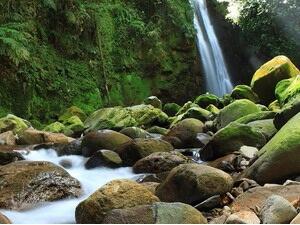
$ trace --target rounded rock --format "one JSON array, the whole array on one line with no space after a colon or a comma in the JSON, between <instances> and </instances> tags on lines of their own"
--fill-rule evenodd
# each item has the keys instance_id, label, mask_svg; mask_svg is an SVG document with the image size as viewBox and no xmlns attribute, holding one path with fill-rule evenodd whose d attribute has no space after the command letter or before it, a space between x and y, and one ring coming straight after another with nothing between
<instances>
[{"instance_id":1,"label":"rounded rock","mask_svg":"<svg viewBox=\"0 0 300 225\"><path fill-rule=\"evenodd\" d=\"M216 195L223 194L231 190L233 186L233 180L230 175L220 170L208 166L197 164L182 164L172 169L165 181L158 187L156 191L156 195L163 201L168 202L177 202L177 201L190 204L196 204L201 202L212 196Z\"/></svg>"},{"instance_id":2,"label":"rounded rock","mask_svg":"<svg viewBox=\"0 0 300 225\"><path fill-rule=\"evenodd\" d=\"M136 182L129 180L115 180L108 183L99 189L85 200L80 203L76 208L75 215L77 223L86 223L93 224L102 223L108 212L114 209L118 209L131 208L140 205L146 205L154 203L160 200L150 192L147 188Z\"/></svg>"}]
</instances>

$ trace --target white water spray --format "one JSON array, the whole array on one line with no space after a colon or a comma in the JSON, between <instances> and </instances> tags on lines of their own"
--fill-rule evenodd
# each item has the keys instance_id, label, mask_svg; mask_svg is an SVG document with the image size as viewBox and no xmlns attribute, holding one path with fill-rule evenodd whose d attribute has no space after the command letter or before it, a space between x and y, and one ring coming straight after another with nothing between
<instances>
[{"instance_id":1,"label":"white water spray","mask_svg":"<svg viewBox=\"0 0 300 225\"><path fill-rule=\"evenodd\" d=\"M24 155L26 160L37 161L49 161L57 165L58 165L61 160L65 159L72 162L72 166L70 169L66 169L70 175L78 179L82 186L84 195L79 198L67 199L48 203L44 203L31 210L18 212L14 211L2 210L0 211L9 218L13 223L22 224L40 224L71 223L75 223L75 210L76 206L99 188L108 182L115 179L131 179L136 177L137 175L133 173L131 168L125 167L116 169L104 168L97 168L90 170L86 170L84 166L87 159L81 156L66 156L58 157L55 150L41 150L37 151L31 151L28 155Z\"/></svg>"},{"instance_id":2,"label":"white water spray","mask_svg":"<svg viewBox=\"0 0 300 225\"><path fill-rule=\"evenodd\" d=\"M197 41L199 52L202 62L204 70L205 75L205 79L207 91L216 95L220 97L227 93L229 93L233 88L222 52L212 24L210 19L208 10L206 0L192 0L195 10L194 24L197 32Z\"/></svg>"}]
</instances>

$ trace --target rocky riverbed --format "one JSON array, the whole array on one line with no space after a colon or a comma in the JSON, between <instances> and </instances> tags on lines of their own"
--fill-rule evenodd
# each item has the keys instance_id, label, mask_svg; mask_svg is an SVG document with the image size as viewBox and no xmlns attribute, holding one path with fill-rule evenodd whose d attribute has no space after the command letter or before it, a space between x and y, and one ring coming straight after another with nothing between
<instances>
[{"instance_id":1,"label":"rocky riverbed","mask_svg":"<svg viewBox=\"0 0 300 225\"><path fill-rule=\"evenodd\" d=\"M0 222L7 223L194 223L299 223L300 195L300 72L286 56L278 56L262 66L254 75L250 86L238 84L231 93L220 98L209 93L201 95L181 106L174 103L163 103L155 96L148 97L140 106L102 108L88 116L75 106L68 109L53 123L40 130L36 129L27 121L12 114L0 119L0 205L1 211Z\"/></svg>"}]
</instances>

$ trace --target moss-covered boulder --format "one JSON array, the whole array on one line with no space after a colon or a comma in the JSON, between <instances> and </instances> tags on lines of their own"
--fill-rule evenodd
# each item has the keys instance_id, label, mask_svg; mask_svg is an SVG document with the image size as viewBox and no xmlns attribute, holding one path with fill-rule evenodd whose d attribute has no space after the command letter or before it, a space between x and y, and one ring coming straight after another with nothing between
<instances>
[{"instance_id":1,"label":"moss-covered boulder","mask_svg":"<svg viewBox=\"0 0 300 225\"><path fill-rule=\"evenodd\" d=\"M211 104L217 107L221 106L220 105L220 100L218 96L208 93L204 94L203 94L197 97L194 102L196 104L203 108L205 108L209 105Z\"/></svg>"},{"instance_id":2,"label":"moss-covered boulder","mask_svg":"<svg viewBox=\"0 0 300 225\"><path fill-rule=\"evenodd\" d=\"M143 104L147 105L151 105L156 108L161 109L162 109L162 103L160 99L158 97L154 96L149 96L151 97L146 97L148 98L144 99Z\"/></svg>"},{"instance_id":3,"label":"moss-covered boulder","mask_svg":"<svg viewBox=\"0 0 300 225\"><path fill-rule=\"evenodd\" d=\"M280 81L277 85L275 91L275 93L276 97L280 104L282 106L287 103L290 100L299 94L300 94L300 72L299 75L294 78L289 79Z\"/></svg>"},{"instance_id":4,"label":"moss-covered boulder","mask_svg":"<svg viewBox=\"0 0 300 225\"><path fill-rule=\"evenodd\" d=\"M215 116L219 114L220 110L221 109L219 109L214 105L211 104L209 105L205 108L207 111L211 112L212 115Z\"/></svg>"},{"instance_id":5,"label":"moss-covered boulder","mask_svg":"<svg viewBox=\"0 0 300 225\"><path fill-rule=\"evenodd\" d=\"M87 132L91 131L95 131L103 129L119 129L119 130L126 127L130 127L138 125L137 121L134 119L129 110L129 109L121 107L114 107L110 108L104 108L94 112L84 121L84 125L87 130Z\"/></svg>"},{"instance_id":6,"label":"moss-covered boulder","mask_svg":"<svg viewBox=\"0 0 300 225\"><path fill-rule=\"evenodd\" d=\"M251 86L255 93L257 93L259 97L263 103L268 104L276 99L274 94L275 88L278 82L284 79L288 79L289 78L294 77L300 74L300 72L292 62L285 56L277 56L259 68L254 75L251 82Z\"/></svg>"},{"instance_id":7,"label":"moss-covered boulder","mask_svg":"<svg viewBox=\"0 0 300 225\"><path fill-rule=\"evenodd\" d=\"M79 197L82 193L80 182L76 179L72 177L62 168L50 162L36 161L17 161L0 167L1 184L0 185L1 191L0 202L0 206L2 209L23 210L35 207L39 204L46 202L58 200L70 197Z\"/></svg>"},{"instance_id":8,"label":"moss-covered boulder","mask_svg":"<svg viewBox=\"0 0 300 225\"><path fill-rule=\"evenodd\" d=\"M145 105L141 104L143 105L136 105L131 107L127 107L127 108L130 112L131 116L133 117L137 124L137 126L150 127L154 125L160 125L164 126L169 124L168 120L168 116L160 109L156 108L151 105Z\"/></svg>"},{"instance_id":9,"label":"moss-covered boulder","mask_svg":"<svg viewBox=\"0 0 300 225\"><path fill-rule=\"evenodd\" d=\"M244 85L237 85L233 90L231 94L231 97L234 99L247 99L255 103L257 103L259 102L259 98L255 92L254 92L250 86Z\"/></svg>"},{"instance_id":10,"label":"moss-covered boulder","mask_svg":"<svg viewBox=\"0 0 300 225\"><path fill-rule=\"evenodd\" d=\"M180 109L182 107L176 103L167 103L163 106L163 110L167 115L171 117L176 115Z\"/></svg>"},{"instance_id":11,"label":"moss-covered boulder","mask_svg":"<svg viewBox=\"0 0 300 225\"><path fill-rule=\"evenodd\" d=\"M82 133L84 130L84 125L80 118L77 116L73 116L71 117L66 120L65 120L64 124L66 127L66 133L69 129L70 130L74 133L76 134L78 133Z\"/></svg>"},{"instance_id":12,"label":"moss-covered boulder","mask_svg":"<svg viewBox=\"0 0 300 225\"><path fill-rule=\"evenodd\" d=\"M113 168L120 167L122 164L122 160L116 152L109 150L99 150L91 156L85 164L85 168L90 169L92 169L98 167L108 167Z\"/></svg>"},{"instance_id":13,"label":"moss-covered boulder","mask_svg":"<svg viewBox=\"0 0 300 225\"><path fill-rule=\"evenodd\" d=\"M299 155L300 143L300 113L299 113L287 122L267 144L259 151L258 155L258 159L247 169L244 176L253 179L261 184L279 182L283 181L296 175L299 175L300 171L300 159Z\"/></svg>"},{"instance_id":14,"label":"moss-covered boulder","mask_svg":"<svg viewBox=\"0 0 300 225\"><path fill-rule=\"evenodd\" d=\"M273 119L266 119L262 120L258 120L248 123L247 125L261 132L265 137L267 141L269 140L276 134L277 130L274 124Z\"/></svg>"},{"instance_id":15,"label":"moss-covered boulder","mask_svg":"<svg viewBox=\"0 0 300 225\"><path fill-rule=\"evenodd\" d=\"M119 209L130 208L140 205L146 205L154 203L159 201L159 199L145 187L138 183L130 180L115 180L108 183L99 189L85 200L80 203L76 208L75 216L77 223L85 223L98 224L102 223L105 217L111 210L115 209Z\"/></svg>"},{"instance_id":16,"label":"moss-covered boulder","mask_svg":"<svg viewBox=\"0 0 300 225\"><path fill-rule=\"evenodd\" d=\"M261 111L259 107L256 104L249 100L245 99L240 99L242 100L237 100L223 108L219 113L215 121L215 125L217 129L219 129L223 128L229 124L231 122L235 121L240 118L250 114L259 112Z\"/></svg>"},{"instance_id":17,"label":"moss-covered boulder","mask_svg":"<svg viewBox=\"0 0 300 225\"><path fill-rule=\"evenodd\" d=\"M182 120L188 118L194 118L199 120L203 122L205 122L211 119L213 116L211 112L207 110L200 107L193 107L189 109L181 116L182 117L178 116L178 119ZM173 124L177 122L177 120L176 119L173 123Z\"/></svg>"},{"instance_id":18,"label":"moss-covered boulder","mask_svg":"<svg viewBox=\"0 0 300 225\"><path fill-rule=\"evenodd\" d=\"M197 138L197 134L203 132L203 130L204 124L199 120L191 118L187 119L185 119L179 122L170 128L169 132L162 138L167 141L168 141L173 144L176 148L189 147L194 147L198 146L199 142ZM179 143L173 143L174 139L175 140L178 139Z\"/></svg>"},{"instance_id":19,"label":"moss-covered boulder","mask_svg":"<svg viewBox=\"0 0 300 225\"><path fill-rule=\"evenodd\" d=\"M97 151L102 149L113 150L126 143L131 141L132 139L125 135L115 131L111 130L98 130L100 131L91 132L84 136L82 140L81 146L82 150L82 154L87 157L91 156Z\"/></svg>"},{"instance_id":20,"label":"moss-covered boulder","mask_svg":"<svg viewBox=\"0 0 300 225\"><path fill-rule=\"evenodd\" d=\"M120 131L120 133L121 133L133 139L138 138L145 138L150 137L150 134L146 131L144 129L137 127L127 127L129 128L125 128Z\"/></svg>"},{"instance_id":21,"label":"moss-covered boulder","mask_svg":"<svg viewBox=\"0 0 300 225\"><path fill-rule=\"evenodd\" d=\"M133 166L138 160L148 156L156 152L169 152L174 150L173 146L169 143L165 141L157 139L135 139L122 145L115 149L115 150L120 156L123 161L124 164L129 166Z\"/></svg>"},{"instance_id":22,"label":"moss-covered boulder","mask_svg":"<svg viewBox=\"0 0 300 225\"><path fill-rule=\"evenodd\" d=\"M104 224L206 224L207 220L198 210L191 206L183 203L169 203L159 202L152 205L148 205L138 206L127 209L115 209L109 212L103 221Z\"/></svg>"},{"instance_id":23,"label":"moss-covered boulder","mask_svg":"<svg viewBox=\"0 0 300 225\"><path fill-rule=\"evenodd\" d=\"M179 110L176 114L176 116L183 114L191 108L194 107L198 107L200 106L190 101L189 101L185 103Z\"/></svg>"},{"instance_id":24,"label":"moss-covered boulder","mask_svg":"<svg viewBox=\"0 0 300 225\"><path fill-rule=\"evenodd\" d=\"M250 114L240 118L241 119L239 119L234 122L245 124L255 121L259 120L272 119L275 117L276 113L272 111L260 111L262 112L258 112Z\"/></svg>"},{"instance_id":25,"label":"moss-covered boulder","mask_svg":"<svg viewBox=\"0 0 300 225\"><path fill-rule=\"evenodd\" d=\"M175 167L181 164L189 163L190 159L179 152L173 151L169 152L159 152L153 153L150 155L137 161L134 165L132 170L136 173L160 173L169 171Z\"/></svg>"},{"instance_id":26,"label":"moss-covered boulder","mask_svg":"<svg viewBox=\"0 0 300 225\"><path fill-rule=\"evenodd\" d=\"M69 108L59 117L59 121L63 123L70 118L74 116L77 116L81 121L85 121L85 120L87 117L87 115L79 108L75 106L73 106Z\"/></svg>"},{"instance_id":27,"label":"moss-covered boulder","mask_svg":"<svg viewBox=\"0 0 300 225\"><path fill-rule=\"evenodd\" d=\"M192 118L197 119L203 122L205 122L212 119L214 116L211 112L207 110L197 106L198 107L193 107L189 108L186 112L175 117L171 124L171 126L172 126L183 120L188 118Z\"/></svg>"},{"instance_id":28,"label":"moss-covered boulder","mask_svg":"<svg viewBox=\"0 0 300 225\"><path fill-rule=\"evenodd\" d=\"M20 132L30 127L31 126L30 122L27 121L23 119L18 117L11 114L8 114L6 117L0 118L0 133L2 133L8 131L12 131L15 133L16 133Z\"/></svg>"},{"instance_id":29,"label":"moss-covered boulder","mask_svg":"<svg viewBox=\"0 0 300 225\"><path fill-rule=\"evenodd\" d=\"M43 130L44 131L55 133L64 133L65 128L66 129L65 125L59 122L55 122L53 123L52 123L45 127Z\"/></svg>"},{"instance_id":30,"label":"moss-covered boulder","mask_svg":"<svg viewBox=\"0 0 300 225\"><path fill-rule=\"evenodd\" d=\"M147 131L148 132L150 133L163 135L167 134L169 130L165 128L157 126L155 126L148 128Z\"/></svg>"},{"instance_id":31,"label":"moss-covered boulder","mask_svg":"<svg viewBox=\"0 0 300 225\"><path fill-rule=\"evenodd\" d=\"M289 120L299 112L300 112L300 95L297 96L282 107L282 109L278 112L277 113L274 119L274 123L276 128L279 129L285 125Z\"/></svg>"},{"instance_id":32,"label":"moss-covered boulder","mask_svg":"<svg viewBox=\"0 0 300 225\"><path fill-rule=\"evenodd\" d=\"M225 193L231 190L233 184L233 180L230 175L220 170L208 166L196 164L183 164L178 166L171 170L165 181L160 184L156 190L156 194L160 199L161 201L170 202L181 202L189 204L196 204L201 202L212 196Z\"/></svg>"},{"instance_id":33,"label":"moss-covered boulder","mask_svg":"<svg viewBox=\"0 0 300 225\"><path fill-rule=\"evenodd\" d=\"M202 160L206 161L215 159L219 157L224 156L235 151L238 151L241 147L245 145L260 148L265 145L266 139L264 135L258 130L248 125L242 124L236 122L232 122L227 126L219 131L214 135L212 139L200 152L200 156Z\"/></svg>"}]
</instances>

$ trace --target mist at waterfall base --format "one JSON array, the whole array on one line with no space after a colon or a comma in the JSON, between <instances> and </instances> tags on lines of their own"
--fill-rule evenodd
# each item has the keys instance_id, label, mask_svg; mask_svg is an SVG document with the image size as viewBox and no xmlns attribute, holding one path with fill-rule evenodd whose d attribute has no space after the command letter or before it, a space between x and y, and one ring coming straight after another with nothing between
<instances>
[{"instance_id":1,"label":"mist at waterfall base","mask_svg":"<svg viewBox=\"0 0 300 225\"><path fill-rule=\"evenodd\" d=\"M75 223L75 209L78 204L102 186L108 182L115 179L131 179L136 178L137 175L132 172L132 168L126 167L116 169L112 169L103 167L90 170L85 169L84 165L87 160L88 159L81 156L74 156L76 155L58 157L56 151L51 149L46 150L31 151L27 154L23 153L26 160L37 161L48 161L58 165L60 161L65 159L72 162L72 166L70 169L66 169L70 175L74 177L80 181L84 194L79 198L68 199L52 202L43 203L35 208L27 211L16 212L16 211L1 210L13 223L22 224L41 224L70 223Z\"/></svg>"},{"instance_id":2,"label":"mist at waterfall base","mask_svg":"<svg viewBox=\"0 0 300 225\"><path fill-rule=\"evenodd\" d=\"M204 71L205 84L207 92L209 92L218 96L221 97L225 94L229 93L233 88L224 58L217 37L210 19L208 10L206 0L192 0L195 11L194 24L195 28L197 32L197 42L198 48Z\"/></svg>"}]
</instances>

